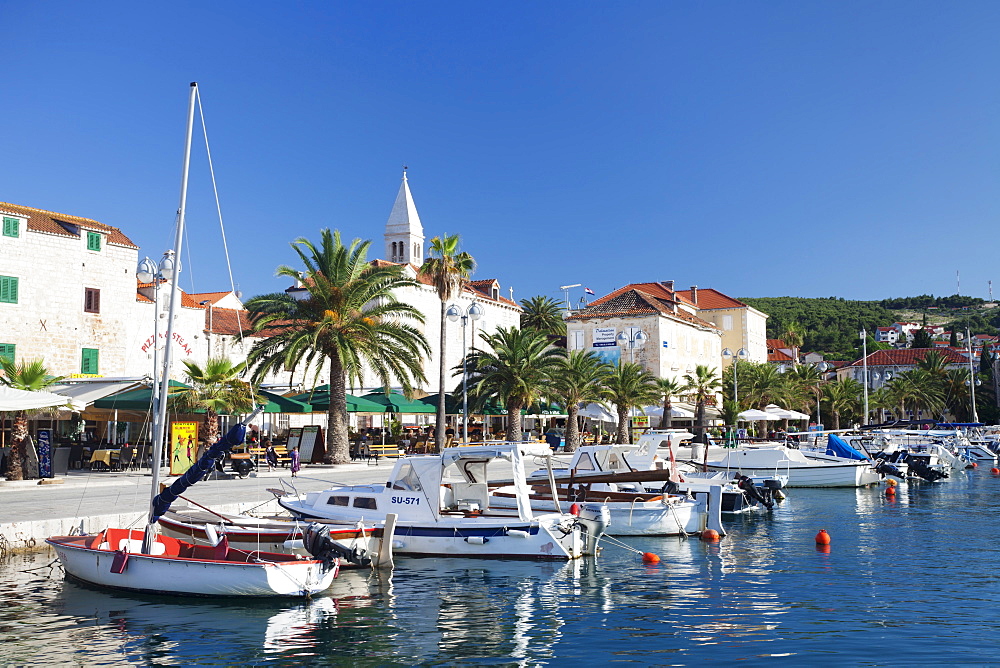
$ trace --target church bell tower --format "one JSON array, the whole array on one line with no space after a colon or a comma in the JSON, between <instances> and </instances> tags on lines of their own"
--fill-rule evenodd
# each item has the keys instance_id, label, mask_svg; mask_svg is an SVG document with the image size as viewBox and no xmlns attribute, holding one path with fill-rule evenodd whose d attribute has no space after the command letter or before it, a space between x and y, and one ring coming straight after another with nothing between
<instances>
[{"instance_id":1,"label":"church bell tower","mask_svg":"<svg viewBox=\"0 0 1000 668\"><path fill-rule=\"evenodd\" d=\"M420 219L409 188L406 171L404 167L402 182L387 222L384 236L385 240L385 257L388 261L404 264L412 264L418 267L422 265L424 260L424 234Z\"/></svg>"}]
</instances>

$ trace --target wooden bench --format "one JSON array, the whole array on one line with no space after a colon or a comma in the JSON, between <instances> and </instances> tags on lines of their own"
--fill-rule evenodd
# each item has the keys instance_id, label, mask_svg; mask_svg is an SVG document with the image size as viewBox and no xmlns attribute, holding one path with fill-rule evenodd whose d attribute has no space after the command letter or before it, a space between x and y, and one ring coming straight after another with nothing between
<instances>
[{"instance_id":1,"label":"wooden bench","mask_svg":"<svg viewBox=\"0 0 1000 668\"><path fill-rule=\"evenodd\" d=\"M387 457L398 458L404 456L396 444L369 444L367 447L367 454L366 458L369 465L373 460L377 466L379 457Z\"/></svg>"},{"instance_id":2,"label":"wooden bench","mask_svg":"<svg viewBox=\"0 0 1000 668\"><path fill-rule=\"evenodd\" d=\"M283 467L290 465L291 459L284 445L275 445L274 449L277 455L277 459L278 465ZM262 447L251 447L246 451L251 455L253 455L258 466L266 465L266 448Z\"/></svg>"}]
</instances>

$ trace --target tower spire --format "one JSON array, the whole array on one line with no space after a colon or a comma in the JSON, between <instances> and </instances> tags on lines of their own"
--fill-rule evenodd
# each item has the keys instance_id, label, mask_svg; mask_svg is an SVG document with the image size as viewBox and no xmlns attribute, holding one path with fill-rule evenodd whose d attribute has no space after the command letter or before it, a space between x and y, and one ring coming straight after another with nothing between
<instances>
[{"instance_id":1,"label":"tower spire","mask_svg":"<svg viewBox=\"0 0 1000 668\"><path fill-rule=\"evenodd\" d=\"M393 262L414 264L418 266L423 263L423 245L425 239L421 222L409 187L407 175L408 167L404 165L401 184L387 222L385 233L386 258Z\"/></svg>"}]
</instances>

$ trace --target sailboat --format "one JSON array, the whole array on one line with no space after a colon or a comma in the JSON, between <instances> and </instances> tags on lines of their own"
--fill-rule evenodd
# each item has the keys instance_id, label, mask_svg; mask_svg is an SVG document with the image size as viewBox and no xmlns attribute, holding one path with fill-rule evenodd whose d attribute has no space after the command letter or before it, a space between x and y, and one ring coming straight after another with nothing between
<instances>
[{"instance_id":1,"label":"sailboat","mask_svg":"<svg viewBox=\"0 0 1000 668\"><path fill-rule=\"evenodd\" d=\"M226 535L219 537L211 527L209 544L198 544L158 534L156 523L183 491L203 478L219 457L244 441L247 424L262 411L261 406L242 422L234 427L167 489L159 491L159 476L164 440L164 430L172 346L167 345L162 364L155 369L161 386L154 421L150 509L146 529L108 528L95 535L49 537L46 541L55 550L67 576L101 587L149 593L212 596L310 596L328 588L339 571L339 552L326 527L316 524L308 527L303 541L312 558L292 554L255 551L230 547ZM181 191L173 253L175 258L181 257L197 83L191 83ZM170 293L167 341L173 341L174 318L179 300L176 275ZM180 272L179 262L174 271Z\"/></svg>"}]
</instances>

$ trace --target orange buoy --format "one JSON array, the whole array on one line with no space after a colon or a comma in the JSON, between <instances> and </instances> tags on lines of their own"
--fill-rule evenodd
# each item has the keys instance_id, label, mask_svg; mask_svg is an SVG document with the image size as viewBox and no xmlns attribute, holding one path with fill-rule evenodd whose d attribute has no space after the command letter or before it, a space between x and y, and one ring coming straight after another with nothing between
<instances>
[{"instance_id":1,"label":"orange buoy","mask_svg":"<svg viewBox=\"0 0 1000 668\"><path fill-rule=\"evenodd\" d=\"M974 462L971 462L970 466L973 470L974 469L978 468L978 463Z\"/></svg>"},{"instance_id":2,"label":"orange buoy","mask_svg":"<svg viewBox=\"0 0 1000 668\"><path fill-rule=\"evenodd\" d=\"M660 562L660 558L656 553L645 552L641 554L643 563L650 564L655 564Z\"/></svg>"},{"instance_id":3,"label":"orange buoy","mask_svg":"<svg viewBox=\"0 0 1000 668\"><path fill-rule=\"evenodd\" d=\"M885 495L888 497L894 497L896 493L896 491L895 487L890 486L885 489Z\"/></svg>"},{"instance_id":4,"label":"orange buoy","mask_svg":"<svg viewBox=\"0 0 1000 668\"><path fill-rule=\"evenodd\" d=\"M815 537L815 542L820 545L829 545L831 542L831 538L825 529L818 532Z\"/></svg>"},{"instance_id":5,"label":"orange buoy","mask_svg":"<svg viewBox=\"0 0 1000 668\"><path fill-rule=\"evenodd\" d=\"M994 467L992 468L991 468L990 472L995 475L1000 474L1000 468Z\"/></svg>"},{"instance_id":6,"label":"orange buoy","mask_svg":"<svg viewBox=\"0 0 1000 668\"><path fill-rule=\"evenodd\" d=\"M896 480L889 478L886 482L886 483L889 487L893 487L893 488L897 486L897 484Z\"/></svg>"},{"instance_id":7,"label":"orange buoy","mask_svg":"<svg viewBox=\"0 0 1000 668\"><path fill-rule=\"evenodd\" d=\"M720 537L719 533L713 529L707 529L702 532L701 537L702 541L714 542L719 541Z\"/></svg>"},{"instance_id":8,"label":"orange buoy","mask_svg":"<svg viewBox=\"0 0 1000 668\"><path fill-rule=\"evenodd\" d=\"M580 507L577 503L573 503L569 508L569 512L571 515L578 516L580 515Z\"/></svg>"}]
</instances>

